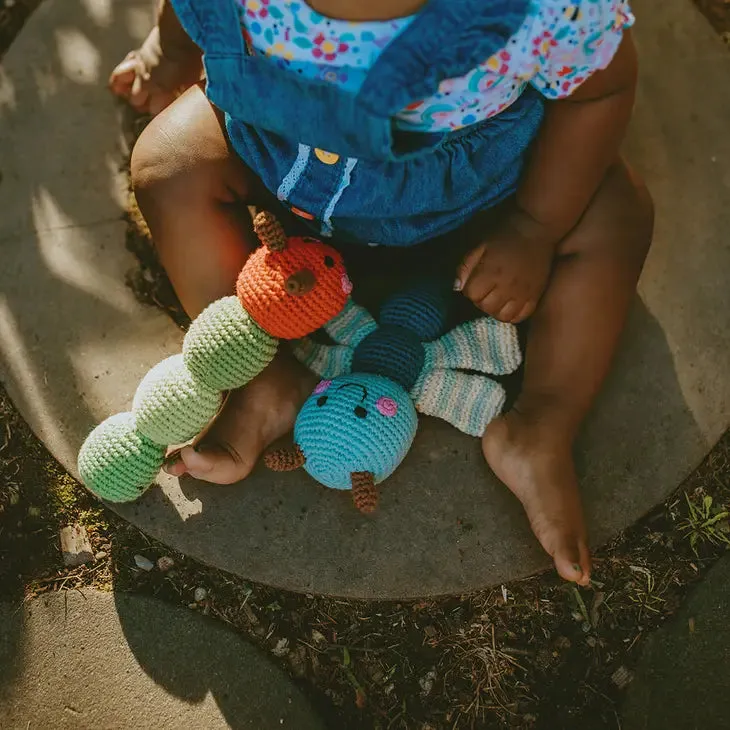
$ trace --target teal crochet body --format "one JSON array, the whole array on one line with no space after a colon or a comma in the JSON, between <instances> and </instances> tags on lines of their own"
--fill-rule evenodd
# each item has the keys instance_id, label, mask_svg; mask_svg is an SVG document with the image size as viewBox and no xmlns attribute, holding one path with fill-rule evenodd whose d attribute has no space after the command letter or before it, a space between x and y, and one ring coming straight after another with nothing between
<instances>
[{"instance_id":1,"label":"teal crochet body","mask_svg":"<svg viewBox=\"0 0 730 730\"><path fill-rule=\"evenodd\" d=\"M382 306L379 324L363 309L352 302L324 328L337 345L327 345L304 339L295 345L295 355L324 379L305 403L295 422L295 451L277 450L266 456L271 469L292 469L300 466L324 486L341 490L352 490L355 504L362 512L372 512L377 502L376 486L393 473L409 451L417 430L416 411L443 418L467 434L481 437L488 423L501 412L506 397L503 387L485 374L500 375L515 371L522 360L515 326L484 316L443 334L451 291L436 282L425 281L418 287L392 297Z\"/></svg>"}]
</instances>

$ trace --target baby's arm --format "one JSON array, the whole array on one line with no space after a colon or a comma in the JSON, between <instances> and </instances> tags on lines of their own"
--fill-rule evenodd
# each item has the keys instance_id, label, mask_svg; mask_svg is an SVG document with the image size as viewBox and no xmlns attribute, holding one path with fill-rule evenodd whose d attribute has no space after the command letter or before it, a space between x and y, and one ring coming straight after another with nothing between
<instances>
[{"instance_id":1,"label":"baby's arm","mask_svg":"<svg viewBox=\"0 0 730 730\"><path fill-rule=\"evenodd\" d=\"M631 115L635 94L637 75L637 62L635 49L630 31L625 31L623 40L612 62L605 70L597 72L566 99L548 103L545 120L517 195L517 205L529 223L537 226L545 237L559 240L571 230L586 209L610 165L615 162Z\"/></svg>"},{"instance_id":2,"label":"baby's arm","mask_svg":"<svg viewBox=\"0 0 730 730\"><path fill-rule=\"evenodd\" d=\"M558 244L578 222L598 188L608 169L616 160L631 113L635 92L637 72L636 52L630 32L626 31L619 49L607 69L597 72L566 99L547 102L546 116L532 151L514 202L498 229L490 233L488 239L467 255L458 273L457 286L482 310L504 321L519 322L533 313L547 283Z\"/></svg>"},{"instance_id":3,"label":"baby's arm","mask_svg":"<svg viewBox=\"0 0 730 730\"><path fill-rule=\"evenodd\" d=\"M111 74L110 87L114 93L126 99L137 111L157 114L174 100L179 93L200 80L202 68L201 51L192 41L182 27L172 7L170 0L159 0L157 24L139 49L130 52Z\"/></svg>"}]
</instances>

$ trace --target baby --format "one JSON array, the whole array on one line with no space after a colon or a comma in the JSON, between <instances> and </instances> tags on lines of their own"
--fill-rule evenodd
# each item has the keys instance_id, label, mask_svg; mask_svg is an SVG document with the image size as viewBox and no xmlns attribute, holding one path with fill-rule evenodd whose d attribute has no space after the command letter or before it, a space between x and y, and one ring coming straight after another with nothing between
<instances>
[{"instance_id":1,"label":"baby","mask_svg":"<svg viewBox=\"0 0 730 730\"><path fill-rule=\"evenodd\" d=\"M271 0L161 0L157 25L140 49L131 53L112 73L111 88L138 109L157 114L138 141L132 156L133 187L165 268L186 312L193 318L210 302L232 292L237 274L256 243L247 206L263 207L298 222L381 271L408 270L423 265L454 272L455 288L483 311L507 323L529 320L523 388L511 410L489 425L481 445L491 469L522 502L535 534L563 578L584 585L590 580L591 563L572 453L573 440L608 371L651 239L653 216L650 194L618 154L634 101L637 65L630 29L634 19L624 0ZM266 446L290 430L298 410L313 386L313 377L285 353L244 390L234 392L204 445L184 449L166 467L169 472L224 484L245 478Z\"/></svg>"}]
</instances>

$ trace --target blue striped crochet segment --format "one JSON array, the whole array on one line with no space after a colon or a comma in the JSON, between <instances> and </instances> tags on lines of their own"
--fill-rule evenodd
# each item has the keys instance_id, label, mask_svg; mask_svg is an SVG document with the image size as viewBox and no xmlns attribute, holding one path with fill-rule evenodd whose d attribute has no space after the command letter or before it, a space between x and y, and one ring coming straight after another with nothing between
<instances>
[{"instance_id":1,"label":"blue striped crochet segment","mask_svg":"<svg viewBox=\"0 0 730 730\"><path fill-rule=\"evenodd\" d=\"M454 370L432 370L424 373L411 394L417 410L423 414L441 418L468 435L481 437L489 423L500 414L504 406L506 395L503 387L496 382L481 375Z\"/></svg>"},{"instance_id":2,"label":"blue striped crochet segment","mask_svg":"<svg viewBox=\"0 0 730 730\"><path fill-rule=\"evenodd\" d=\"M343 374L351 372L352 368L353 348L346 345L337 345L333 346L315 342L308 337L292 342L292 351L298 360L313 372L323 378L331 379Z\"/></svg>"},{"instance_id":3,"label":"blue striped crochet segment","mask_svg":"<svg viewBox=\"0 0 730 730\"><path fill-rule=\"evenodd\" d=\"M275 452L266 460L270 467L281 470L301 467L327 488L351 490L356 508L368 514L377 506L377 485L396 469L408 452L417 429L416 411L444 419L468 435L481 436L489 423L501 412L506 398L503 386L486 376L513 373L522 361L516 327L485 317L461 325L437 339L446 325L450 293L436 282L425 281L418 288L400 293L384 302L378 325L365 310L352 302L324 328L338 344L333 346L303 340L294 344L294 354L324 379L304 404L294 427L295 448L291 453Z\"/></svg>"},{"instance_id":4,"label":"blue striped crochet segment","mask_svg":"<svg viewBox=\"0 0 730 730\"><path fill-rule=\"evenodd\" d=\"M446 369L451 368L476 371L496 375L508 374L517 370L522 360L516 326L485 316L458 326L436 341L425 344L426 360L426 369Z\"/></svg>"},{"instance_id":5,"label":"blue striped crochet segment","mask_svg":"<svg viewBox=\"0 0 730 730\"><path fill-rule=\"evenodd\" d=\"M380 326L395 325L406 329L415 334L421 342L426 342L440 336L445 331L450 301L454 294L439 281L430 279L422 282L417 286L390 297L383 305L380 312Z\"/></svg>"},{"instance_id":6,"label":"blue striped crochet segment","mask_svg":"<svg viewBox=\"0 0 730 730\"><path fill-rule=\"evenodd\" d=\"M379 327L371 315L364 308L356 304L350 297L341 312L326 324L324 328L327 333L335 342L355 348L361 341Z\"/></svg>"}]
</instances>

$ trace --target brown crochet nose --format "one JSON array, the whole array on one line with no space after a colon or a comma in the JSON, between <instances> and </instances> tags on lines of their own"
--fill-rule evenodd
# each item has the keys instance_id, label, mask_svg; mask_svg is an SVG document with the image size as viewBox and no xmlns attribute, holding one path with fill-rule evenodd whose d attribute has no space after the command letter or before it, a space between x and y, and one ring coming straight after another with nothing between
<instances>
[{"instance_id":1,"label":"brown crochet nose","mask_svg":"<svg viewBox=\"0 0 730 730\"><path fill-rule=\"evenodd\" d=\"M285 286L287 293L291 295L298 296L303 295L311 291L314 287L316 283L316 278L314 273L308 269L301 269L301 270L289 276L286 281Z\"/></svg>"}]
</instances>

